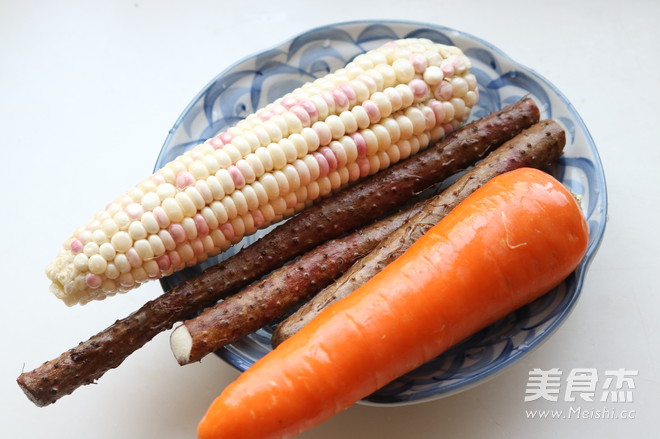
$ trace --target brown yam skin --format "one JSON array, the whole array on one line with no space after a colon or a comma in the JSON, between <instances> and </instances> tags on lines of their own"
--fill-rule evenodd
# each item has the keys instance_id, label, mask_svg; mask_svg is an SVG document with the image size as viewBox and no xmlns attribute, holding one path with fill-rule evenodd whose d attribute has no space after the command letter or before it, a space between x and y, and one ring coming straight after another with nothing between
<instances>
[{"instance_id":1,"label":"brown yam skin","mask_svg":"<svg viewBox=\"0 0 660 439\"><path fill-rule=\"evenodd\" d=\"M420 213L411 218L406 224L394 232L366 256L357 262L336 281L323 290L277 326L272 336L272 346L276 346L294 334L328 306L346 296L358 288L400 255L471 193L497 175L522 167L547 168L560 157L565 145L565 132L559 124L552 120L543 120L507 142L487 157L439 195L431 199Z\"/></svg>"},{"instance_id":2,"label":"brown yam skin","mask_svg":"<svg viewBox=\"0 0 660 439\"><path fill-rule=\"evenodd\" d=\"M412 216L421 211L424 203L420 202L410 207L360 229L346 236L328 241L306 253L294 261L270 273L266 278L253 284L213 306L206 309L198 316L183 323L189 332L193 341L189 359L181 364L187 364L201 360L204 356L257 330L266 324L284 315L296 304L313 296L341 275L359 259L367 254L391 233L398 229Z\"/></svg>"},{"instance_id":3,"label":"brown yam skin","mask_svg":"<svg viewBox=\"0 0 660 439\"><path fill-rule=\"evenodd\" d=\"M49 405L83 385L93 383L107 371L120 365L126 357L152 339L156 335L244 287L287 262L327 240L335 238L375 219L409 200L413 195L469 166L486 153L538 121L541 113L531 98L526 98L459 129L424 151L320 202L303 211L236 255L208 269L199 276L182 283L158 298L148 302L132 314L116 322L93 337L33 370L20 375L17 381L30 400L38 406Z\"/></svg>"}]
</instances>

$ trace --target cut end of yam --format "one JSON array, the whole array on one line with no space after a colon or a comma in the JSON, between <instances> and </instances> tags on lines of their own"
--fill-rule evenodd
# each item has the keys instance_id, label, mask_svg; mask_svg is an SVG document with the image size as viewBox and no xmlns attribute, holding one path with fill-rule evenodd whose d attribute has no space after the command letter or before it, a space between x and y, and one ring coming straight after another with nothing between
<instances>
[{"instance_id":1,"label":"cut end of yam","mask_svg":"<svg viewBox=\"0 0 660 439\"><path fill-rule=\"evenodd\" d=\"M170 339L171 349L178 363L184 365L189 363L193 340L190 333L185 325L181 325L172 332Z\"/></svg>"}]
</instances>

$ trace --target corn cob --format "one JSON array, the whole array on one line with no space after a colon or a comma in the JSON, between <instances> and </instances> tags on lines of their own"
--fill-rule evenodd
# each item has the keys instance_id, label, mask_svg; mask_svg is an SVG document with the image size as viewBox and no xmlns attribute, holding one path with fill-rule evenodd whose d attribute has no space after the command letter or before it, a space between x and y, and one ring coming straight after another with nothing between
<instances>
[{"instance_id":1,"label":"corn cob","mask_svg":"<svg viewBox=\"0 0 660 439\"><path fill-rule=\"evenodd\" d=\"M452 131L467 119L478 98L476 78L469 72L470 62L457 47L440 45L424 39L406 39L391 42L358 56L343 68L306 84L248 116L237 124L176 158L108 205L67 240L56 259L46 270L54 294L69 305L82 304L132 289L151 279L157 279L216 255L257 230L289 217L315 201L355 181L377 172L417 152Z\"/></svg>"}]
</instances>

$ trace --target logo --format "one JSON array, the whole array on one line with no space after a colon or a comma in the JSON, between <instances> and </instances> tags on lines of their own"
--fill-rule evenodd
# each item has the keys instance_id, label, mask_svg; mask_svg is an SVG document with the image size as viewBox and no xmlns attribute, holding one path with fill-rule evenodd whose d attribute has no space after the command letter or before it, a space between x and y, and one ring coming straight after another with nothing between
<instances>
[{"instance_id":1,"label":"logo","mask_svg":"<svg viewBox=\"0 0 660 439\"><path fill-rule=\"evenodd\" d=\"M535 368L529 371L525 393L524 402L543 400L554 402L561 401L574 404L566 411L561 409L553 410L526 410L527 417L531 419L541 419L545 418L564 419L578 418L583 419L635 419L636 411L626 409L621 404L634 402L635 379L638 375L638 370L617 369L605 370L601 373L597 368L573 368L567 373L557 368L553 368L546 370Z\"/></svg>"}]
</instances>

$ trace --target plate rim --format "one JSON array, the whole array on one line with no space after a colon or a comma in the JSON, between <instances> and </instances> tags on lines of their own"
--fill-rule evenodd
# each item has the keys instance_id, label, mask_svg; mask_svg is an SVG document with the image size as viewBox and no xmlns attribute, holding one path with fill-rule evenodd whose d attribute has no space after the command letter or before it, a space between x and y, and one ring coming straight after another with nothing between
<instances>
[{"instance_id":1,"label":"plate rim","mask_svg":"<svg viewBox=\"0 0 660 439\"><path fill-rule=\"evenodd\" d=\"M608 200L607 181L599 151L588 128L572 102L550 81L537 71L513 59L498 47L478 36L447 26L419 21L393 19L371 20L354 20L323 24L295 34L261 50L255 51L235 61L213 77L190 101L180 114L170 129L156 160L154 171L158 169L163 155L171 144L176 131L180 128L189 113L212 86L240 65L263 53L284 48L297 39L325 30L337 28L374 25L401 26L417 28L426 28L442 32L452 37L458 36L485 46L516 69L530 73L552 91L566 107L582 133L589 152L593 155L594 175L600 189L597 199L601 220L597 222L588 246L584 257L574 272L576 280L574 293L557 316L536 339L533 345L524 349L520 349L498 365L488 368L457 383L450 384L443 390L433 395L390 402L380 402L370 401L366 397L357 404L380 407L392 407L408 405L436 400L468 390L496 376L521 358L539 348L567 319L574 310L582 292L586 275L603 241L608 220ZM240 372L244 371L221 354L215 353L226 363Z\"/></svg>"}]
</instances>

